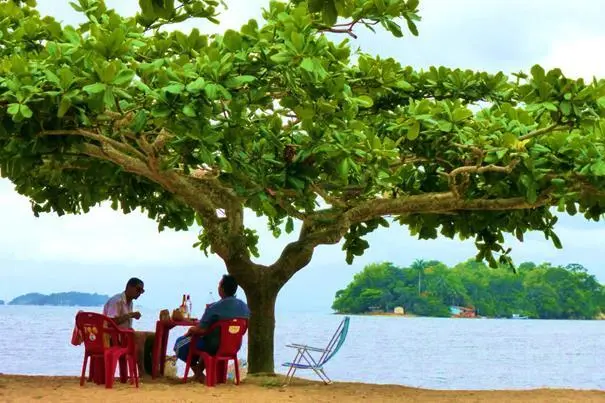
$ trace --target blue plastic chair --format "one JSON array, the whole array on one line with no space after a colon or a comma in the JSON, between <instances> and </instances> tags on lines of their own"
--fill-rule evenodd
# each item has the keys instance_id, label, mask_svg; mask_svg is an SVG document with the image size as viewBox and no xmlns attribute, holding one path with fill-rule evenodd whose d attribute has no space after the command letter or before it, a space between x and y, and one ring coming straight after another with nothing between
<instances>
[{"instance_id":1,"label":"blue plastic chair","mask_svg":"<svg viewBox=\"0 0 605 403\"><path fill-rule=\"evenodd\" d=\"M282 366L289 368L286 378L286 385L288 385L294 376L297 369L308 369L313 370L324 383L327 384L333 383L324 371L324 366L338 351L344 343L348 332L350 318L346 316L341 323L332 337L326 348L319 348L301 344L290 344L286 346L297 350L296 355L292 362L283 363ZM321 353L320 357L317 360L310 352Z\"/></svg>"}]
</instances>

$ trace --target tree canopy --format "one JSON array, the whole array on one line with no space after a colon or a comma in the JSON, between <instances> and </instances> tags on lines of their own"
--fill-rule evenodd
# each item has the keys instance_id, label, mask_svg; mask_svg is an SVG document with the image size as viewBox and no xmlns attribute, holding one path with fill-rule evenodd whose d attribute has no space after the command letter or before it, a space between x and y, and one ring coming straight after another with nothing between
<instances>
[{"instance_id":1,"label":"tree canopy","mask_svg":"<svg viewBox=\"0 0 605 403\"><path fill-rule=\"evenodd\" d=\"M244 288L251 307L250 371L272 370L274 303L280 287L311 261L315 246L342 242L349 263L370 247L364 236L393 219L422 239L443 237L475 238L479 257L496 265L495 252L508 259L503 243L506 232L522 239L525 231L539 230L561 247L553 229L557 219L550 207L598 221L604 211L605 162L604 149L605 80L568 79L558 68L547 72L539 66L512 76L440 67L417 71L393 59L351 51L351 42L362 27L387 29L394 35L417 34L418 0L309 0L273 1L263 13L263 21L251 20L241 28L211 35L167 30L171 24L198 17L205 23L216 23L221 6L216 0L140 0L140 13L131 17L119 15L101 0L79 0L72 5L86 20L76 28L39 15L34 1L2 0L0 10L0 174L15 183L18 192L30 198L34 213L79 214L106 200L126 213L141 208L163 228L185 230L197 223L202 229L196 246L219 255ZM244 223L244 208L265 216L275 237L300 225L299 238L288 244L273 265L256 264L258 234ZM251 357L263 353L263 361Z\"/></svg>"},{"instance_id":2,"label":"tree canopy","mask_svg":"<svg viewBox=\"0 0 605 403\"><path fill-rule=\"evenodd\" d=\"M537 265L532 262L521 263L516 274L508 265L493 270L480 262L470 260L451 267L437 261L426 262L418 261L408 267L397 267L390 263L370 264L361 271L346 288L337 292L332 308L341 313L366 313L376 308L386 312L392 312L394 307L403 306L406 313L426 316L451 317L450 306L473 307L480 316L509 318L515 313L541 319L593 319L605 313L605 287L581 265L553 266L547 263ZM423 276L422 286L418 281L419 276Z\"/></svg>"}]
</instances>

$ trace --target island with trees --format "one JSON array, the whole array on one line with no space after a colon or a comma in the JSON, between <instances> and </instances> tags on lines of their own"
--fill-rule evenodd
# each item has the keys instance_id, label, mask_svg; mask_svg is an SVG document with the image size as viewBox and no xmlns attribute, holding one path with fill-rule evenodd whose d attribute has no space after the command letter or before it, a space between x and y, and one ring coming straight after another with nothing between
<instances>
[{"instance_id":1,"label":"island with trees","mask_svg":"<svg viewBox=\"0 0 605 403\"><path fill-rule=\"evenodd\" d=\"M419 0L297 0L269 2L260 19L252 19L238 29L215 30L211 36L196 28L185 31L169 28L177 22L217 23L222 6L215 0L140 1L137 15L121 15L99 0L71 1L83 21L74 27L38 12L35 1L3 1L0 16L0 173L32 202L33 214L82 214L105 202L127 214L141 209L163 229L200 229L196 246L223 259L228 272L238 278L251 311L248 338L249 374L274 372L275 303L282 286L312 261L317 246L341 244L348 263L371 247L366 236L381 227L404 225L421 240L443 237L475 240L479 257L493 265L510 260L505 235L512 234L521 240L528 231L540 231L559 248L554 209L573 215L579 211L588 220L601 220L605 207L605 81L568 78L559 68L547 71L538 64L514 75L437 66L416 69L399 61L365 52L353 40L375 29L388 30L396 37L418 34ZM262 215L274 237L296 232L273 262L259 262L259 235L244 212ZM227 0L235 8L242 0Z\"/></svg>"},{"instance_id":2,"label":"island with trees","mask_svg":"<svg viewBox=\"0 0 605 403\"><path fill-rule=\"evenodd\" d=\"M605 310L605 288L581 265L554 266L547 263L537 265L531 262L522 263L515 271L509 265L493 269L480 262L471 260L449 267L440 262L418 260L408 267L397 267L390 263L371 264L365 267L346 288L337 292L332 308L339 313L393 312L395 307L403 307L405 312L422 316L451 317L453 307L469 307L481 316L501 318L522 317L545 319L592 319L600 317Z\"/></svg>"},{"instance_id":3,"label":"island with trees","mask_svg":"<svg viewBox=\"0 0 605 403\"><path fill-rule=\"evenodd\" d=\"M37 293L30 293L19 296L15 298L8 303L10 305L40 305L63 306L86 306L84 307L103 306L110 297L106 295L85 293L72 291L72 292L53 293L48 295Z\"/></svg>"},{"instance_id":4,"label":"island with trees","mask_svg":"<svg viewBox=\"0 0 605 403\"><path fill-rule=\"evenodd\" d=\"M0 305L4 305L5 304L4 300L0 300Z\"/></svg>"}]
</instances>

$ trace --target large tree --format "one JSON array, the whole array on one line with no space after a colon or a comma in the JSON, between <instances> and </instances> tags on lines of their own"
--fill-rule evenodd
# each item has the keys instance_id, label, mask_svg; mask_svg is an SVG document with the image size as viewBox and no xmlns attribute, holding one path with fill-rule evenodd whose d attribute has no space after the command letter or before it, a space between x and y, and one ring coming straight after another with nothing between
<instances>
[{"instance_id":1,"label":"large tree","mask_svg":"<svg viewBox=\"0 0 605 403\"><path fill-rule=\"evenodd\" d=\"M546 72L538 66L514 77L438 67L418 72L395 61L359 53L352 57L349 43L360 29L381 26L402 37L401 21L416 35L417 0L298 0L271 3L260 23L252 19L240 29L206 37L196 29L186 34L165 27L192 17L216 21L216 0L140 0L141 11L134 17L124 17L107 8L102 0L79 0L74 6L87 20L76 28L39 15L33 1L0 1L0 170L32 204L33 212L81 213L106 200L126 214L140 207L163 228L185 230L197 224L202 228L197 246L220 256L244 289L252 312L249 340L250 373L273 372L274 305L280 288L298 271L309 264L317 245L342 243L348 263L370 246L362 237L387 223L385 216L407 227L421 239L445 237L475 238L480 257L494 262L493 251L506 258L503 234L512 233L522 240L524 232L538 229L560 246L553 229L556 219L550 207L573 214L579 209L588 219L598 220L605 208L604 81L587 82L566 78L559 69ZM258 235L243 221L246 208L266 217L274 235L299 229L298 239L288 244L274 264L256 264Z\"/></svg>"}]
</instances>

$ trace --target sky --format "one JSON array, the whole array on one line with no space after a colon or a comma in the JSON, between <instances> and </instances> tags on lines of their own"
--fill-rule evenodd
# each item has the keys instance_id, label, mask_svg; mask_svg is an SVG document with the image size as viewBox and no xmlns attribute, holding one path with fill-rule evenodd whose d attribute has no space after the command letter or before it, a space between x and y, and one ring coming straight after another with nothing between
<instances>
[{"instance_id":1,"label":"sky","mask_svg":"<svg viewBox=\"0 0 605 403\"><path fill-rule=\"evenodd\" d=\"M52 293L74 290L112 295L121 291L129 277L137 276L145 280L146 293L137 302L146 308L173 308L179 305L182 293L190 293L194 307L205 304L225 270L222 260L192 248L198 231L181 232L167 231L159 233L155 222L138 212L124 215L105 206L96 207L87 215L58 217L50 214L34 218L27 198L16 193L8 180L0 179L0 298L7 301L26 292ZM419 37L394 38L383 32L358 31L360 38L352 43L365 52L395 58L403 64L421 68L438 65L507 73L525 70L538 63L548 68L559 67L569 77L605 77L605 27L600 20L605 10L605 2L598 0L528 0L420 0ZM329 311L335 292L343 288L369 263L387 261L406 267L416 259L438 259L452 266L476 254L472 241L464 242L444 239L421 241L410 236L407 228L392 226L369 235L370 249L350 266L346 264L340 245L318 247L312 262L293 277L280 293L277 304L278 311ZM510 239L514 261L550 262L554 264L580 263L605 284L605 267L600 254L605 243L605 224L585 221L581 216L562 216L556 229L565 248L558 250L540 234L530 234L523 243ZM188 22L177 28L187 30L195 26L208 33L237 28L251 18L259 18L267 0L226 0L231 7L221 15L219 27L204 21ZM260 231L260 263L273 262L291 237L273 239L262 219L248 213L245 224ZM38 0L39 10L67 24L77 24L82 18L63 0ZM126 16L137 12L137 1L106 0L108 5Z\"/></svg>"}]
</instances>

